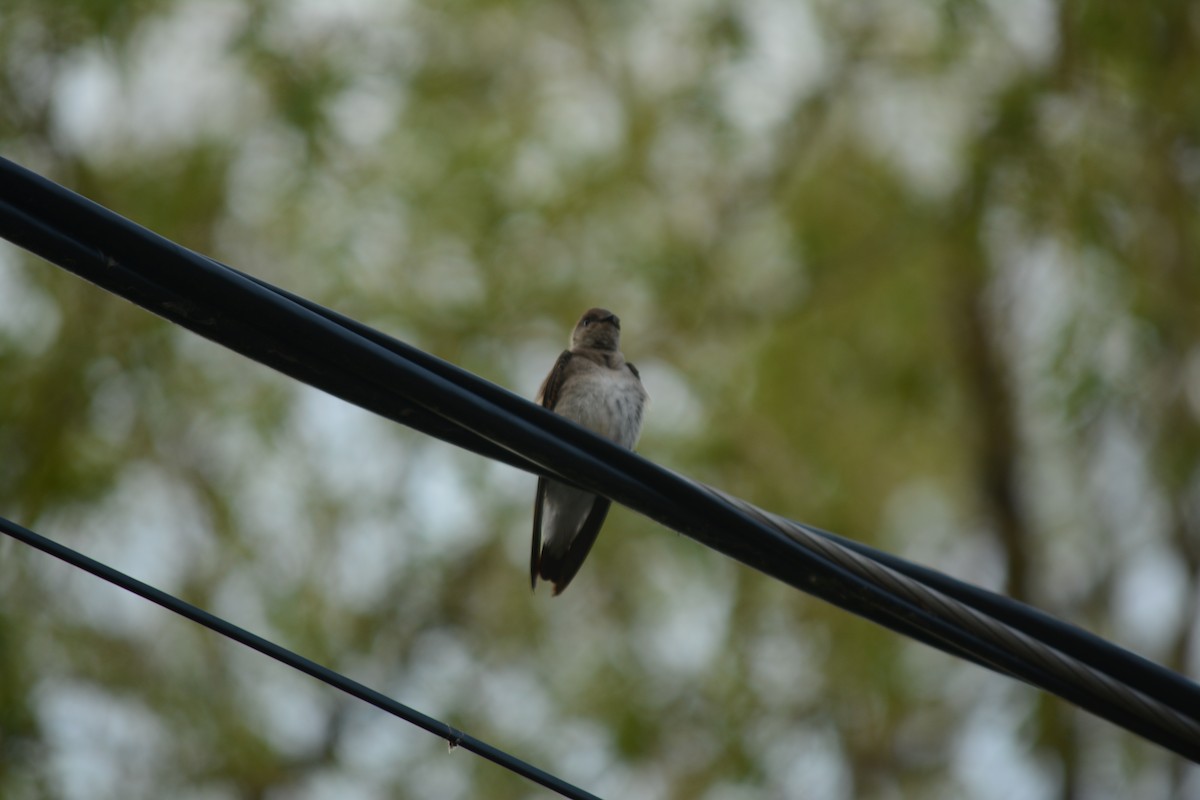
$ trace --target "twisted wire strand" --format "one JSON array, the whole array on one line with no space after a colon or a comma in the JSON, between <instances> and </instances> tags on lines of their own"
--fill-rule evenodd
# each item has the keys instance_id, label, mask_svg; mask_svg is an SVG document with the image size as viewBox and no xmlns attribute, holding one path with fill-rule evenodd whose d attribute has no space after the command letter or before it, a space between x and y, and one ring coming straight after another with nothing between
<instances>
[{"instance_id":1,"label":"twisted wire strand","mask_svg":"<svg viewBox=\"0 0 1200 800\"><path fill-rule=\"evenodd\" d=\"M1121 707L1132 716L1148 718L1184 741L1194 742L1193 751L1200 747L1200 722L1169 705L1132 688L1101 671L984 613L824 537L814 534L805 526L760 508L714 487L703 486L744 512L772 526L804 547L815 551L849 571L920 607L1009 652L1020 653L1022 658L1059 677L1062 681L1075 684L1090 695ZM997 671L1008 672L1001 667L993 666Z\"/></svg>"}]
</instances>

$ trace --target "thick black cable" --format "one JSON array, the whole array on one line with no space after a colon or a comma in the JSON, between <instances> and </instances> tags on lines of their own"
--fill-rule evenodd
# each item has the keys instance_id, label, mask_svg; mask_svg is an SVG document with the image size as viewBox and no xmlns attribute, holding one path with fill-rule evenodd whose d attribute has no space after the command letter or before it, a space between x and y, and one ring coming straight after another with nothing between
<instances>
[{"instance_id":1,"label":"thick black cable","mask_svg":"<svg viewBox=\"0 0 1200 800\"><path fill-rule=\"evenodd\" d=\"M599 800L596 796L468 734L399 702L344 675L259 636L170 594L149 585L79 552L0 516L0 532L154 603L164 608L376 707L447 741L451 747L460 747L556 792L562 796L582 800Z\"/></svg>"},{"instance_id":2,"label":"thick black cable","mask_svg":"<svg viewBox=\"0 0 1200 800\"><path fill-rule=\"evenodd\" d=\"M1121 682L1133 682L1124 693L1124 701L1131 706L1141 706L1139 694L1172 707L1178 706L1193 717L1200 717L1195 702L1198 698L1195 685L1178 674L1113 645L1085 631L1069 625L1033 608L859 543L813 527L782 519L784 524L826 539L917 580L943 594L991 616L1038 641L1052 642L1055 649L1069 658L1079 660L1090 669L1098 669ZM429 368L467 391L481 392L491 385L470 374L357 322L250 276L245 277L371 340ZM1167 717L1162 723L1175 725L1186 735L1191 735L1195 729L1182 720ZM972 653L959 651L957 655L987 667L996 668L983 662ZM902 631L929 644L925 630ZM1140 708L1143 713L1168 717L1159 710ZM953 652L950 647L934 642L934 646ZM744 502L716 492L737 503ZM1121 688L1116 686L1107 688L1114 692ZM1060 665L1065 672L1074 668Z\"/></svg>"},{"instance_id":3,"label":"thick black cable","mask_svg":"<svg viewBox=\"0 0 1200 800\"><path fill-rule=\"evenodd\" d=\"M929 628L948 628L916 608L898 612L890 598L864 582L847 575L821 576L827 567L776 532L745 519L720 499L692 492L690 483L503 389L424 353L421 360L439 364L440 375L412 362L410 351L401 358L378 343L379 334L369 342L325 317L298 307L275 290L177 245L19 166L0 159L0 235L87 279L189 329L282 372L400 422L457 444L465 440L459 427L429 420L428 411L439 417L469 418L488 429L463 446L490 456L502 439L522 440L526 455L540 473L581 485L606 477L603 493L726 554L858 614L931 645L1013 675L1002 663L1011 657L998 651L982 657L979 646L963 647L953 642L957 632L932 633ZM702 508L685 506L664 496L654 481L683 497L690 493ZM465 391L441 376L447 372L476 383L476 391ZM759 528L759 536L729 537L725 532L745 524ZM1047 675L1028 675L1023 678L1041 686L1053 681ZM521 466L510 447L502 446L506 462ZM687 510L690 524L681 523L678 511Z\"/></svg>"},{"instance_id":4,"label":"thick black cable","mask_svg":"<svg viewBox=\"0 0 1200 800\"><path fill-rule=\"evenodd\" d=\"M156 235L75 194L59 195L68 191L0 157L0 235L58 265L177 324L228 347L231 340L241 344L230 348L295 378L376 413L492 459L508 462L521 461L510 452L478 438L444 419L400 398L317 354L309 358L289 340L286 326L272 327L247 322L253 315L228 313L219 305L198 303L187 285L189 267L209 260ZM162 270L160 281L124 266L130 258ZM120 242L133 248L125 252L103 246ZM233 291L227 299L232 306L239 298Z\"/></svg>"},{"instance_id":5,"label":"thick black cable","mask_svg":"<svg viewBox=\"0 0 1200 800\"><path fill-rule=\"evenodd\" d=\"M947 595L1041 641L1048 642L1063 653L1084 661L1159 701L1175 705L1190 716L1200 719L1200 695L1195 684L1179 674L1111 643L1085 630L1057 619L1036 608L856 541L810 525L789 520L791 524L860 554ZM250 280L443 377L466 391L481 392L484 382L476 376L328 308L241 272ZM530 472L547 474L539 465L519 458L507 462ZM467 448L479 453L490 443L484 442ZM970 654L959 652L959 656L977 663L982 663ZM924 642L923 634L905 631L908 635ZM421 431L421 426L408 423Z\"/></svg>"},{"instance_id":6,"label":"thick black cable","mask_svg":"<svg viewBox=\"0 0 1200 800\"><path fill-rule=\"evenodd\" d=\"M714 546L769 573L788 581L807 590L866 616L903 631L908 624L908 620L903 617L897 617L896 607L900 607L902 613L910 617L919 619L923 627L927 629L932 628L936 630L948 631L950 640L956 638L961 640L965 639L970 647L977 653L982 652L987 652L988 648L982 647L968 635L964 637L961 631L956 630L951 626L947 626L943 621L929 618L929 615L902 602L891 602L891 608L887 606L888 597L876 587L866 586L868 594L872 592L877 596L869 599L875 599L881 607L869 607L864 611L862 607L861 598L845 594L847 585L854 589L863 589L863 582L851 579L846 581L846 576L835 574L831 591L829 585L821 585L815 582L810 582L810 585L806 586L797 582L797 573L781 574L779 570L764 566L762 556L767 554L767 560L771 561L771 565L775 565L771 554L753 553L750 559L736 553L730 553L730 548L724 547L718 541ZM1098 708L1094 702L1089 702L1088 698L1079 696L1079 693L1074 691L1070 685L1064 685L1061 681L1057 681L1035 669L1031 669L1028 664L1022 664L1020 658L1015 658L1010 654L996 653L995 648L991 648L992 652L988 653L992 666L1019 676L1036 684L1074 700L1085 707L1091 708L1098 713L1135 729L1136 725L1131 725L1129 720L1121 721L1121 715L1102 708ZM184 319L183 324L188 325L209 336L211 334L205 327L205 323L209 323L220 316L221 306L220 302L214 309L205 310L203 305L194 303L198 293L193 291L184 293L189 300L193 301L191 305L182 306L188 313L182 315ZM448 396L443 393L440 397L445 402L466 401L468 405L467 412L474 412L476 419L485 418L489 410L485 407L481 408L477 406L473 408L469 406L471 398L458 397L452 393ZM488 388L502 393L502 399L509 400L515 400L518 404L529 405L526 401L511 395L487 383ZM109 212L103 212L141 233L144 238L153 238L153 235L119 218ZM110 273L114 269L120 269L120 263L115 259L109 258L105 260L105 265ZM177 314L181 305L169 303L165 304L167 308L167 315ZM638 507L636 500L632 502L615 492L605 492L628 504ZM414 377L418 384L423 385L426 389L429 382L427 376L424 380L419 374ZM112 278L112 274L103 274L98 277L88 276L101 281ZM662 520L667 524L673 524L676 528L681 528L677 520L673 523L669 518ZM194 259L198 257L173 245L171 246ZM79 270L77 264L70 264L71 268L86 275L86 272ZM958 647L950 648L943 644L939 645L953 653ZM228 271L224 271L216 277L229 277ZM1009 662L1015 669L1006 669L1005 661ZM654 510L646 512L655 517ZM456 413L463 416L461 407ZM161 294L154 297L161 302ZM80 198L74 198L78 201L87 203ZM293 339L304 338L293 335ZM927 636L919 637L928 641ZM586 480L588 470L584 470ZM704 540L705 536L696 536ZM939 646L935 639L934 646ZM356 355L350 351L349 356ZM225 303L227 307L233 303ZM287 371L288 364L283 367ZM513 424L513 420L509 420L509 424ZM197 313L196 308L200 309L200 313ZM588 434L584 433L585 441ZM66 192L59 187L56 187L61 191ZM607 444L602 442L601 447ZM792 556L797 556L793 551ZM535 428L534 434L538 433ZM309 352L310 357L313 351ZM226 295L231 293L226 291ZM293 334L297 333L293 329ZM568 469L572 465L568 464ZM855 605L860 606L855 609ZM432 407L437 408L436 404ZM229 299L225 297L220 299Z\"/></svg>"},{"instance_id":7,"label":"thick black cable","mask_svg":"<svg viewBox=\"0 0 1200 800\"><path fill-rule=\"evenodd\" d=\"M380 347L379 333L369 342L324 317L318 321L274 290L197 256L6 161L2 169L0 233L43 256L196 331L300 379L344 397L348 386L358 386L359 404L479 452L502 446L508 463L566 479L601 492L754 567L845 608L945 650L1038 685L1179 752L1195 752L1106 699L1082 691L1069 680L1034 666L1029 659L994 645L892 591L886 591L814 551L798 548L786 533L736 508L728 501L600 439L506 391L431 357L439 371L396 360L394 351ZM1196 685L1184 682L1185 699L1195 699ZM1137 690L1156 698L1152 687L1138 686ZM368 403L382 398L384 410ZM1117 659L1123 650L1107 645ZM464 389L462 379L476 384Z\"/></svg>"},{"instance_id":8,"label":"thick black cable","mask_svg":"<svg viewBox=\"0 0 1200 800\"><path fill-rule=\"evenodd\" d=\"M860 554L924 584L1041 641L1052 643L1055 648L1090 665L1162 702L1172 705L1193 718L1200 719L1200 695L1196 683L1177 673L1076 626L1071 625L1036 608L870 546L804 523L793 523L812 533Z\"/></svg>"}]
</instances>

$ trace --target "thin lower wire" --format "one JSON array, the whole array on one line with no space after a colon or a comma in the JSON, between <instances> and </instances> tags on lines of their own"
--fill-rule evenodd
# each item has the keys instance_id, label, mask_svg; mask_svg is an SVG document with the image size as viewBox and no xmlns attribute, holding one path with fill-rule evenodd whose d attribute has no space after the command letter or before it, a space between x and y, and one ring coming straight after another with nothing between
<instances>
[{"instance_id":1,"label":"thin lower wire","mask_svg":"<svg viewBox=\"0 0 1200 800\"><path fill-rule=\"evenodd\" d=\"M601 800L592 794L470 735L283 647L65 546L0 516L0 532L117 586L306 674L444 739L453 747L461 747L572 800Z\"/></svg>"}]
</instances>

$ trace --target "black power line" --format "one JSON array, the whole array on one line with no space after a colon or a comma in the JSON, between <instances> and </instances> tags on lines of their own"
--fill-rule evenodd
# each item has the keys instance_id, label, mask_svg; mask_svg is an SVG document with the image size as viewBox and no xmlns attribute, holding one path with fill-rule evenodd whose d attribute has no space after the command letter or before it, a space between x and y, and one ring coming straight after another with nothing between
<instances>
[{"instance_id":1,"label":"black power line","mask_svg":"<svg viewBox=\"0 0 1200 800\"><path fill-rule=\"evenodd\" d=\"M1019 603L839 537L783 519L658 466L487 381L328 310L185 249L10 162L0 161L0 234L43 257L196 332L296 378L397 421L490 458L597 491L782 581L932 646L1045 689L1195 761L1200 761L1200 687L1187 679L1087 633Z\"/></svg>"},{"instance_id":2,"label":"black power line","mask_svg":"<svg viewBox=\"0 0 1200 800\"><path fill-rule=\"evenodd\" d=\"M1183 676L1026 604L976 586L861 543L815 527L787 520L790 536L807 534L821 537L900 573L1036 639L1050 643L1063 653L1086 662L1166 704L1174 705L1191 717L1200 719L1200 687ZM469 373L334 311L250 276L244 277L358 335L377 344L450 381L465 391L504 399L511 394ZM404 422L411 427L478 453L501 460L533 473L554 476L551 472L504 449L496 450L490 441L478 438L462 439L463 429L456 428L446 436L436 427L424 425L411 418ZM954 653L977 663L983 663L969 653ZM901 631L925 641L921 632ZM728 500L750 507L743 501L724 495ZM944 649L944 644L925 642Z\"/></svg>"},{"instance_id":3,"label":"black power line","mask_svg":"<svg viewBox=\"0 0 1200 800\"><path fill-rule=\"evenodd\" d=\"M581 800L599 800L595 796L470 735L432 717L424 714L358 682L197 607L0 516L0 532L113 584L312 677L446 740L451 747L461 747L564 796Z\"/></svg>"}]
</instances>

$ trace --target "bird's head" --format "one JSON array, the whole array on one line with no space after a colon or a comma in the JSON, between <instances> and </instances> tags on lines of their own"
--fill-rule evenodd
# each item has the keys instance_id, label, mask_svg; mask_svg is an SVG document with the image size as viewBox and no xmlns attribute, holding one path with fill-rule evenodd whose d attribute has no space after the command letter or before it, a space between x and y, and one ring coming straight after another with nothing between
<instances>
[{"instance_id":1,"label":"bird's head","mask_svg":"<svg viewBox=\"0 0 1200 800\"><path fill-rule=\"evenodd\" d=\"M591 308L582 315L573 332L571 342L572 348L590 348L602 350L617 351L620 345L620 320L614 313L602 308Z\"/></svg>"}]
</instances>

